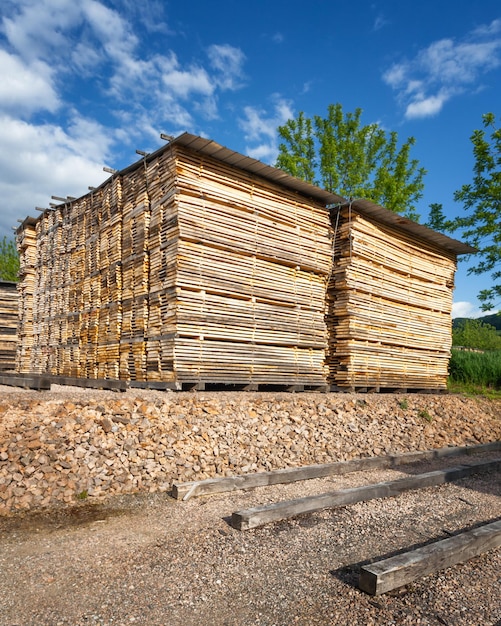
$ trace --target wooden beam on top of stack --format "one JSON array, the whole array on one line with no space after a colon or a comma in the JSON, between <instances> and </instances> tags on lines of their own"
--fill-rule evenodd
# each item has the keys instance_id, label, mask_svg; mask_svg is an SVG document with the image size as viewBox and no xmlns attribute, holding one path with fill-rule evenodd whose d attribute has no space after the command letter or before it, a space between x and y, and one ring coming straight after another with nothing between
<instances>
[{"instance_id":1,"label":"wooden beam on top of stack","mask_svg":"<svg viewBox=\"0 0 501 626\"><path fill-rule=\"evenodd\" d=\"M36 235L35 220L28 219L21 225L16 234L16 244L18 251L20 264L18 290L19 297L18 310L19 317L18 328L18 345L16 355L16 370L21 373L31 373L31 356L33 345L33 302L35 285L36 263Z\"/></svg>"},{"instance_id":2,"label":"wooden beam on top of stack","mask_svg":"<svg viewBox=\"0 0 501 626\"><path fill-rule=\"evenodd\" d=\"M432 388L437 389L446 387L448 360L450 355L452 290L456 259L454 254L438 250L426 242L414 239L408 234L378 224L356 213L344 210L337 234L338 239L335 263L329 287L327 321L330 331L328 358L330 381L340 387Z\"/></svg>"},{"instance_id":3,"label":"wooden beam on top of stack","mask_svg":"<svg viewBox=\"0 0 501 626\"><path fill-rule=\"evenodd\" d=\"M326 283L331 267L331 248L329 219L324 207L316 202L225 164L184 149L176 149L178 194L177 198L179 237L177 250L175 368L177 381L191 381L239 383L325 384L324 362L326 335L324 316Z\"/></svg>"}]
</instances>

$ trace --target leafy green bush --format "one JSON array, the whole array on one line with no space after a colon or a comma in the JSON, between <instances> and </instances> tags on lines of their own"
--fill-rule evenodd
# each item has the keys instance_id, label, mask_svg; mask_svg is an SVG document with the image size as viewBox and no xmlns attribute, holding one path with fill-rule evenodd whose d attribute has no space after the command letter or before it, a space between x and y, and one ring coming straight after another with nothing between
<instances>
[{"instance_id":1,"label":"leafy green bush","mask_svg":"<svg viewBox=\"0 0 501 626\"><path fill-rule=\"evenodd\" d=\"M495 327L476 319L461 319L453 329L452 334L453 342L453 346L461 346L474 349L485 350L501 350L501 336L499 336Z\"/></svg>"},{"instance_id":2,"label":"leafy green bush","mask_svg":"<svg viewBox=\"0 0 501 626\"><path fill-rule=\"evenodd\" d=\"M451 382L470 384L497 389L501 389L501 351L472 352L472 351L453 349L449 365L449 373Z\"/></svg>"},{"instance_id":3,"label":"leafy green bush","mask_svg":"<svg viewBox=\"0 0 501 626\"><path fill-rule=\"evenodd\" d=\"M0 241L0 280L16 282L18 280L19 262L18 254L15 242L4 236Z\"/></svg>"}]
</instances>

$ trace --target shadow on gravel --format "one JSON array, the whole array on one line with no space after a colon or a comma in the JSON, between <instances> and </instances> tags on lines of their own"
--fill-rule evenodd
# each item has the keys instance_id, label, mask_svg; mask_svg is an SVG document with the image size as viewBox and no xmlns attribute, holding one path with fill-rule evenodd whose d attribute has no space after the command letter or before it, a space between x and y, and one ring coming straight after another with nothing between
<instances>
[{"instance_id":1,"label":"shadow on gravel","mask_svg":"<svg viewBox=\"0 0 501 626\"><path fill-rule=\"evenodd\" d=\"M59 510L51 510L47 512L38 512L21 514L10 517L0 518L0 534L15 531L42 531L49 532L63 529L81 527L100 521L126 514L127 509L117 509L98 504L84 504L74 506Z\"/></svg>"},{"instance_id":2,"label":"shadow on gravel","mask_svg":"<svg viewBox=\"0 0 501 626\"><path fill-rule=\"evenodd\" d=\"M415 543L393 551L384 554L380 554L365 560L350 564L345 565L339 568L330 571L329 574L348 586L358 588L359 577L361 568L372 563L396 556L414 550L463 533L501 520L501 515L460 529L454 532L450 532L442 528L442 534L426 541ZM412 590L412 584L387 593L387 595L403 595Z\"/></svg>"},{"instance_id":3,"label":"shadow on gravel","mask_svg":"<svg viewBox=\"0 0 501 626\"><path fill-rule=\"evenodd\" d=\"M162 506L177 502L164 493L156 494L135 494L118 495L108 501L100 502L87 501L68 507L39 511L20 513L7 517L0 517L0 535L11 532L35 532L39 531L54 532L67 529L84 527L100 521L126 516L132 517L144 511L144 507L161 500Z\"/></svg>"}]
</instances>

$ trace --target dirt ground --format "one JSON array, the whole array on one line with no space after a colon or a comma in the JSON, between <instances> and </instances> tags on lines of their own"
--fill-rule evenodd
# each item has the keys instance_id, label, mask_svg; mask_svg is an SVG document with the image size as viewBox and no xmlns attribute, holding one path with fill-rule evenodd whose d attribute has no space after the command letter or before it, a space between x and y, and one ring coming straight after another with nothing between
<instances>
[{"instance_id":1,"label":"dirt ground","mask_svg":"<svg viewBox=\"0 0 501 626\"><path fill-rule=\"evenodd\" d=\"M501 473L484 473L441 486L406 493L398 497L361 503L283 521L249 531L237 531L228 524L232 512L260 504L386 480L479 459L469 455L388 470L355 473L341 476L179 501L166 494L118 496L101 503L0 519L0 626L125 625L182 625L261 626L284 625L411 624L488 626L501 623L501 550L493 550L466 563L421 579L401 589L374 598L357 589L358 575L361 565L501 518ZM500 456L490 452L481 458Z\"/></svg>"}]
</instances>

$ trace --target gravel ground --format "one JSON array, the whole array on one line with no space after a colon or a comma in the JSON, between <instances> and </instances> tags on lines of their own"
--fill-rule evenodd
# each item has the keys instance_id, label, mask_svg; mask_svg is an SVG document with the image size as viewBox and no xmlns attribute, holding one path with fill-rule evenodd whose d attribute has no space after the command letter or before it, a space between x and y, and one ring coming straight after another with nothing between
<instances>
[{"instance_id":1,"label":"gravel ground","mask_svg":"<svg viewBox=\"0 0 501 626\"><path fill-rule=\"evenodd\" d=\"M244 532L230 528L228 521L231 512L269 502L381 481L461 463L462 457L390 470L365 472L178 502L165 494L118 496L102 504L85 504L64 510L0 518L0 626L125 625L219 625L233 626L391 624L469 625L482 626L501 624L501 550L495 550L457 566L422 579L399 590L374 598L356 588L360 565L501 518L501 473L485 473L453 483L309 515ZM468 457L465 462L498 456L489 454Z\"/></svg>"}]
</instances>

